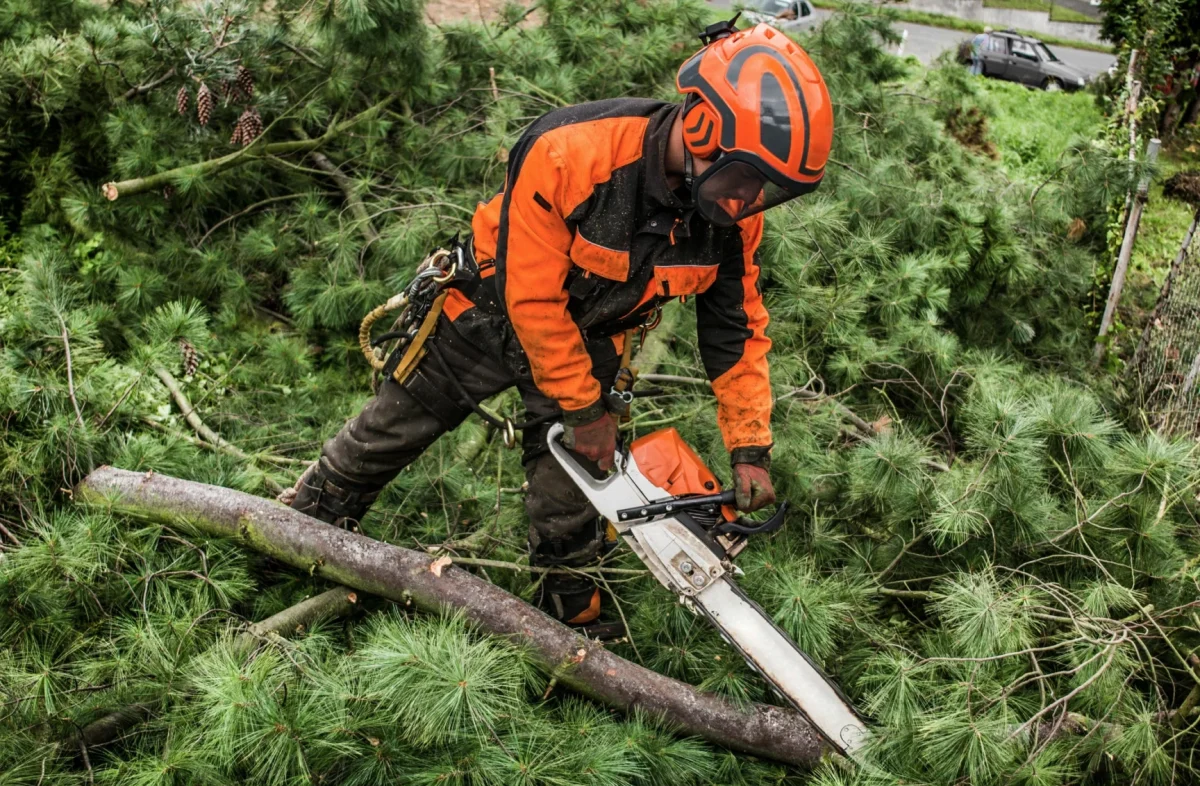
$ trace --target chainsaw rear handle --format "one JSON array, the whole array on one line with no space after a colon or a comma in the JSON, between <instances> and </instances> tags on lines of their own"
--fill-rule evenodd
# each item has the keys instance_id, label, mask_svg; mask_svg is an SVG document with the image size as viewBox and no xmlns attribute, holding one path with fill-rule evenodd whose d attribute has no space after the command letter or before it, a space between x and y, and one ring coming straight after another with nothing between
<instances>
[{"instance_id":1,"label":"chainsaw rear handle","mask_svg":"<svg viewBox=\"0 0 1200 786\"><path fill-rule=\"evenodd\" d=\"M611 521L619 521L618 510L642 502L620 477L625 471L625 457L620 443L614 453L614 470L607 478L597 479L580 464L572 453L561 442L566 429L562 422L555 422L547 432L547 445L552 454L596 509L600 515Z\"/></svg>"}]
</instances>

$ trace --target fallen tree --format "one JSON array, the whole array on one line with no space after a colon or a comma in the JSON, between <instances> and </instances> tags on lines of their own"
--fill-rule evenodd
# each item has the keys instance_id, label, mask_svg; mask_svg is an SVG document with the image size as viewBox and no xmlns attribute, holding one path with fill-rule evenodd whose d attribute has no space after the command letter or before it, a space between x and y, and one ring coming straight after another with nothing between
<instances>
[{"instance_id":1,"label":"fallen tree","mask_svg":"<svg viewBox=\"0 0 1200 786\"><path fill-rule=\"evenodd\" d=\"M74 491L75 501L153 520L185 523L209 536L227 537L278 560L340 584L429 611L457 609L481 629L527 648L533 660L562 685L625 712L641 710L660 718L686 734L695 735L728 748L796 765L813 766L828 748L802 715L793 711L756 703L741 708L726 700L627 661L558 622L518 598L460 568L433 557L325 525L280 504L230 489L158 475L103 467L90 473Z\"/></svg>"}]
</instances>

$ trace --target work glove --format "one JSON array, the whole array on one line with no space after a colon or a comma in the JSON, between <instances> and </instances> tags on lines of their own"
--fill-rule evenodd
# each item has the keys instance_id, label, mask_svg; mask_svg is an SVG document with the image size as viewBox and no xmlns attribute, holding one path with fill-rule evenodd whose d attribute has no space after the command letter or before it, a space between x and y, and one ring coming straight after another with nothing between
<instances>
[{"instance_id":1,"label":"work glove","mask_svg":"<svg viewBox=\"0 0 1200 786\"><path fill-rule=\"evenodd\" d=\"M599 417L580 423L576 422L579 413L567 412L564 421L565 430L564 445L596 463L601 472L612 469L618 431L617 423L608 411L601 408Z\"/></svg>"},{"instance_id":2,"label":"work glove","mask_svg":"<svg viewBox=\"0 0 1200 786\"><path fill-rule=\"evenodd\" d=\"M753 512L776 501L776 495L770 477L768 469L757 464L739 463L733 466L735 491L735 504L737 509L744 512Z\"/></svg>"}]
</instances>

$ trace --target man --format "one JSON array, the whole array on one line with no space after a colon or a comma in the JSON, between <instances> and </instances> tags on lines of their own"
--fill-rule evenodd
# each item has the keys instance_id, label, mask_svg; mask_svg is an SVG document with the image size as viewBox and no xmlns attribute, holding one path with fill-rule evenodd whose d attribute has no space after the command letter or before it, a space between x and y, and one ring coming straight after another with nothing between
<instances>
[{"instance_id":1,"label":"man","mask_svg":"<svg viewBox=\"0 0 1200 786\"><path fill-rule=\"evenodd\" d=\"M612 391L626 340L672 298L695 296L700 352L717 399L718 419L732 462L739 510L753 511L775 500L769 471L771 397L766 356L769 346L756 257L765 209L816 188L822 178L832 139L832 108L824 82L808 56L784 35L766 24L741 32L721 22L700 37L707 45L681 67L677 79L683 105L638 99L615 99L559 109L533 123L510 152L505 189L474 214L472 240L461 246L475 275L466 286L450 289L427 354L401 384L388 377L361 413L324 445L320 460L298 482L292 506L329 523L356 524L385 485L443 434L463 422L476 402L516 385L531 419L563 419L568 445L600 472L611 468L618 430ZM547 450L547 421L523 431L531 564L582 567L597 560L604 549L605 524ZM540 605L568 624L587 625L599 616L601 596L593 581L553 573L541 584Z\"/></svg>"},{"instance_id":2,"label":"man","mask_svg":"<svg viewBox=\"0 0 1200 786\"><path fill-rule=\"evenodd\" d=\"M983 74L983 63L982 54L985 50L988 44L992 30L990 27L985 27L982 33L978 34L972 39L971 46L971 55L970 76L979 76Z\"/></svg>"}]
</instances>

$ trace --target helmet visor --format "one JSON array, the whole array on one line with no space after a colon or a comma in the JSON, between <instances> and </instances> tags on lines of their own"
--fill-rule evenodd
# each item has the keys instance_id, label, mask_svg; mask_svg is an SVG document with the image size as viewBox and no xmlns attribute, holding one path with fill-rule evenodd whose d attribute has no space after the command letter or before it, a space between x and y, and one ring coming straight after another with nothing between
<instances>
[{"instance_id":1,"label":"helmet visor","mask_svg":"<svg viewBox=\"0 0 1200 786\"><path fill-rule=\"evenodd\" d=\"M694 202L703 216L715 226L731 226L743 219L799 196L771 181L756 167L747 161L724 158L715 164L696 181Z\"/></svg>"}]
</instances>

